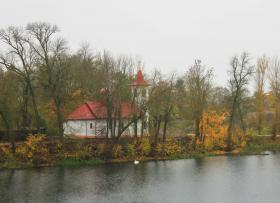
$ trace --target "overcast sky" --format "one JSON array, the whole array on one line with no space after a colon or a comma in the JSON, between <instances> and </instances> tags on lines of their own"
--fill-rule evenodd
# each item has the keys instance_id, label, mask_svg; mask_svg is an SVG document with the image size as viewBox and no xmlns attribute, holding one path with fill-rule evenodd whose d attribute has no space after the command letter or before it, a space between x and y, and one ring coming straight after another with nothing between
<instances>
[{"instance_id":1,"label":"overcast sky","mask_svg":"<svg viewBox=\"0 0 280 203\"><path fill-rule=\"evenodd\" d=\"M215 68L216 83L222 85L227 81L227 71L231 57L244 51L248 51L255 61L257 57L262 55L273 56L280 55L280 0L167 0L78 0L1 0L0 27L5 27L11 25L24 25L29 22L38 21L45 21L57 24L61 30L61 34L68 40L71 49L75 50L84 42L88 42L97 50L107 49L114 54L124 54L139 57L145 64L144 70L147 74L155 68L161 69L165 73L175 72L179 75L185 72L187 67L191 65L195 59L201 59L207 66Z\"/></svg>"}]
</instances>

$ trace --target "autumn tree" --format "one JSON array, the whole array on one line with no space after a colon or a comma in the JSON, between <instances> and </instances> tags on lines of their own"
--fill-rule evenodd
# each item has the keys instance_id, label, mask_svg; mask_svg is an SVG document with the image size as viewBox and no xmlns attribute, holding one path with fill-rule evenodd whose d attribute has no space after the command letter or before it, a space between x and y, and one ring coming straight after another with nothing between
<instances>
[{"instance_id":1,"label":"autumn tree","mask_svg":"<svg viewBox=\"0 0 280 203\"><path fill-rule=\"evenodd\" d=\"M185 77L186 93L187 93L186 97L186 101L188 105L188 107L190 111L191 117L194 123L195 132L195 136L194 147L196 146L196 141L198 140L202 141L202 134L201 134L199 126L202 118L203 111L208 108L207 107L209 97L212 84L213 73L213 69L209 69L204 66L200 60L195 60L194 64L189 68Z\"/></svg>"},{"instance_id":2,"label":"autumn tree","mask_svg":"<svg viewBox=\"0 0 280 203\"><path fill-rule=\"evenodd\" d=\"M229 114L229 123L227 141L227 149L230 150L232 149L232 142L233 130L237 120L238 115L239 116L239 120L241 124L243 131L245 131L244 117L243 116L242 105L245 101L243 100L246 95L247 90L247 86L250 78L254 72L254 67L250 62L250 58L248 53L245 52L240 55L240 57L236 56L233 57L230 63L231 67L229 71L230 78L229 81L229 87L231 94L231 104Z\"/></svg>"},{"instance_id":3,"label":"autumn tree","mask_svg":"<svg viewBox=\"0 0 280 203\"><path fill-rule=\"evenodd\" d=\"M199 127L200 127L200 131L202 135L202 143L206 148L210 148L214 147L219 148L219 149L224 148L224 143L227 133L228 124L226 122L226 118L227 120L228 113L225 111L218 112L214 110L209 109L205 111L204 110L202 117Z\"/></svg>"},{"instance_id":4,"label":"autumn tree","mask_svg":"<svg viewBox=\"0 0 280 203\"><path fill-rule=\"evenodd\" d=\"M275 139L279 131L280 107L280 62L278 58L274 58L274 59L270 61L269 68L269 75L270 91L272 98L273 115L272 128L272 138Z\"/></svg>"},{"instance_id":5,"label":"autumn tree","mask_svg":"<svg viewBox=\"0 0 280 203\"><path fill-rule=\"evenodd\" d=\"M265 104L265 95L264 88L266 76L266 72L268 68L268 59L264 56L260 58L259 58L257 62L257 66L256 70L255 79L256 88L255 95L256 115L256 125L258 132L259 136L262 132L264 120Z\"/></svg>"}]
</instances>

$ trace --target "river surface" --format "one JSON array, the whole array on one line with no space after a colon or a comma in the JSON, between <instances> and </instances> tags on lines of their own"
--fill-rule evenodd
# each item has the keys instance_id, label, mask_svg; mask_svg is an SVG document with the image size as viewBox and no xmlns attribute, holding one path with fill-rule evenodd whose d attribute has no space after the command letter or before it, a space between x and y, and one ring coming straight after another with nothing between
<instances>
[{"instance_id":1,"label":"river surface","mask_svg":"<svg viewBox=\"0 0 280 203\"><path fill-rule=\"evenodd\" d=\"M0 171L0 202L71 202L164 202L183 202L206 203L210 202L219 203L233 202L276 203L280 203L280 154L272 154L266 156L262 155L252 156L228 156L214 157L199 159L193 159L169 161L145 162L135 165L133 163L121 164L109 164L100 166L86 167L56 167L36 169L12 170L4 170Z\"/></svg>"}]
</instances>

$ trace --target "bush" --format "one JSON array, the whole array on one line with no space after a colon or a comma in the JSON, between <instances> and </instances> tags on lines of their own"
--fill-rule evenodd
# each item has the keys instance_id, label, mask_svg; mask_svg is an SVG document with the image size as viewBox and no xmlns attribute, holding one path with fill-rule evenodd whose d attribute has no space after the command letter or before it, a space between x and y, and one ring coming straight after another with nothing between
<instances>
[{"instance_id":1,"label":"bush","mask_svg":"<svg viewBox=\"0 0 280 203\"><path fill-rule=\"evenodd\" d=\"M126 154L129 158L133 158L134 157L136 153L135 146L134 144L128 144L126 150L127 148Z\"/></svg>"},{"instance_id":2,"label":"bush","mask_svg":"<svg viewBox=\"0 0 280 203\"><path fill-rule=\"evenodd\" d=\"M98 158L100 158L104 156L105 156L106 150L106 144L104 143L100 144L98 144L96 149L93 153L94 156Z\"/></svg>"},{"instance_id":3,"label":"bush","mask_svg":"<svg viewBox=\"0 0 280 203\"><path fill-rule=\"evenodd\" d=\"M13 158L12 149L11 151L10 147L6 146L0 146L0 162L4 162L8 160L11 160Z\"/></svg>"},{"instance_id":4,"label":"bush","mask_svg":"<svg viewBox=\"0 0 280 203\"><path fill-rule=\"evenodd\" d=\"M142 139L137 147L137 154L141 156L146 156L150 155L151 151L151 144L149 139L147 138L142 138Z\"/></svg>"},{"instance_id":5,"label":"bush","mask_svg":"<svg viewBox=\"0 0 280 203\"><path fill-rule=\"evenodd\" d=\"M57 159L60 160L64 159L65 155L64 151L64 147L63 143L59 141L60 142L56 142L54 145L54 151L50 153L52 153L55 154Z\"/></svg>"},{"instance_id":6,"label":"bush","mask_svg":"<svg viewBox=\"0 0 280 203\"><path fill-rule=\"evenodd\" d=\"M252 136L252 130L249 129L244 135L243 131L241 129L237 128L238 129L235 129L233 134L234 136L232 138L233 143L235 147L245 147Z\"/></svg>"},{"instance_id":7,"label":"bush","mask_svg":"<svg viewBox=\"0 0 280 203\"><path fill-rule=\"evenodd\" d=\"M94 155L93 151L92 146L88 145L87 146L83 146L81 145L80 147L75 149L74 152L65 152L64 154L64 158L68 159L68 158L76 160L87 160L91 159Z\"/></svg>"},{"instance_id":8,"label":"bush","mask_svg":"<svg viewBox=\"0 0 280 203\"><path fill-rule=\"evenodd\" d=\"M29 135L26 140L21 146L17 147L16 152L17 159L18 159L23 162L29 163L36 166L43 164L49 164L51 161L51 157L47 147L46 148L45 140L45 136L43 135Z\"/></svg>"},{"instance_id":9,"label":"bush","mask_svg":"<svg viewBox=\"0 0 280 203\"><path fill-rule=\"evenodd\" d=\"M124 155L122 148L123 147L119 144L118 144L114 145L114 146L112 150L112 157L115 158L122 158Z\"/></svg>"},{"instance_id":10,"label":"bush","mask_svg":"<svg viewBox=\"0 0 280 203\"><path fill-rule=\"evenodd\" d=\"M159 144L158 145L156 150L157 154L160 154L164 156L172 156L182 154L184 150L182 146L178 143L173 141L174 140L168 140L170 141L166 141L165 145L163 147L163 143Z\"/></svg>"}]
</instances>

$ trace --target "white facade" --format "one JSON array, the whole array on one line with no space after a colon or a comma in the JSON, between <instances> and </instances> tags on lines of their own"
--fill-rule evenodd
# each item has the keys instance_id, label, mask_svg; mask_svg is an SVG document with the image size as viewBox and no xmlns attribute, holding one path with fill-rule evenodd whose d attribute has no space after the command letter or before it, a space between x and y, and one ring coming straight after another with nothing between
<instances>
[{"instance_id":1,"label":"white facade","mask_svg":"<svg viewBox=\"0 0 280 203\"><path fill-rule=\"evenodd\" d=\"M106 106L101 103L95 102L86 102L86 103L77 108L68 118L68 119L64 124L64 134L69 135L87 137L106 137L107 133L107 126L106 115L107 115ZM141 69L139 69L135 79L131 85L132 95L134 95L136 100L136 106L143 109L145 105L149 96L149 92L148 83L144 79ZM137 136L141 136L142 132L142 122L144 123L143 130L143 135L148 135L148 127L149 115L147 111L144 116L143 121L141 119L137 121ZM133 137L135 134L135 125L133 122L122 134L122 136L126 136ZM122 104L122 108L125 108L123 112L127 112L129 109L129 115L123 116L123 118L128 118L133 113L133 109L131 107L131 103L125 102ZM124 127L131 120L124 120ZM115 129L116 135L119 129ZM108 135L110 138L110 129Z\"/></svg>"},{"instance_id":2,"label":"white facade","mask_svg":"<svg viewBox=\"0 0 280 203\"><path fill-rule=\"evenodd\" d=\"M107 125L106 120L100 119L96 119L98 120L69 120L64 123L64 134L67 135L71 136L88 137L105 137L106 135L106 127ZM122 135L122 136L126 136L133 137L134 135L134 124L131 124ZM142 125L141 121L138 121L137 126L137 136L141 136L141 131ZM117 133L117 128L116 131Z\"/></svg>"}]
</instances>

